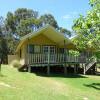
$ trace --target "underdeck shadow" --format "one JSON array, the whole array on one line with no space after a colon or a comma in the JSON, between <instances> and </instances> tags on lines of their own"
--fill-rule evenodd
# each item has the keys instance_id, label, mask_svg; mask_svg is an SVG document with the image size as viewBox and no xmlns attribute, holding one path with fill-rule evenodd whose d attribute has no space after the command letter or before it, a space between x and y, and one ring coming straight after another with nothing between
<instances>
[{"instance_id":1,"label":"underdeck shadow","mask_svg":"<svg viewBox=\"0 0 100 100\"><path fill-rule=\"evenodd\" d=\"M31 73L35 73L37 76L48 77L52 77L65 78L87 78L87 77L80 74L72 74L74 73L72 68L71 71L69 71L65 76L64 73L64 68L62 67L54 66L56 67L51 67L50 69L50 73L51 74L47 75L47 67L32 67L31 69ZM69 68L69 70L70 70L70 69ZM67 69L67 71L68 71L68 70Z\"/></svg>"},{"instance_id":2,"label":"underdeck shadow","mask_svg":"<svg viewBox=\"0 0 100 100\"><path fill-rule=\"evenodd\" d=\"M100 90L100 83L94 83L90 84L84 84L84 86L91 88L93 88L97 90Z\"/></svg>"},{"instance_id":3,"label":"underdeck shadow","mask_svg":"<svg viewBox=\"0 0 100 100\"><path fill-rule=\"evenodd\" d=\"M100 72L96 72L96 76L100 76Z\"/></svg>"},{"instance_id":4,"label":"underdeck shadow","mask_svg":"<svg viewBox=\"0 0 100 100\"><path fill-rule=\"evenodd\" d=\"M78 74L67 74L65 75L61 73L57 74L54 74L52 73L48 75L45 73L46 74L42 73L34 73L38 76L45 77L53 77L58 78L56 77L61 78L88 78L88 77Z\"/></svg>"}]
</instances>

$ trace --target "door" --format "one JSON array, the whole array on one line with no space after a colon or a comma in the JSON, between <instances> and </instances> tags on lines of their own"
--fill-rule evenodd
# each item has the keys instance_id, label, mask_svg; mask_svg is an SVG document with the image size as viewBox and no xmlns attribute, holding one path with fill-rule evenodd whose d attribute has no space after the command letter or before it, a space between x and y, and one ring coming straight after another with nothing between
<instances>
[{"instance_id":1,"label":"door","mask_svg":"<svg viewBox=\"0 0 100 100\"><path fill-rule=\"evenodd\" d=\"M55 46L43 46L43 50L45 62L48 62L48 54L50 54L49 57L50 57L49 60L50 58L50 63L54 63L55 61Z\"/></svg>"}]
</instances>

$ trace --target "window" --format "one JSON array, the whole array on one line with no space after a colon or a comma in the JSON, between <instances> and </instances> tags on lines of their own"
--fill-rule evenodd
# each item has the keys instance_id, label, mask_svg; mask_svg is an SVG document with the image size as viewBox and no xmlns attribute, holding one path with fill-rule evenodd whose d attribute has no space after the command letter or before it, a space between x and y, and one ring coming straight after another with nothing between
<instances>
[{"instance_id":1,"label":"window","mask_svg":"<svg viewBox=\"0 0 100 100\"><path fill-rule=\"evenodd\" d=\"M43 53L48 53L49 52L53 54L55 53L55 46L43 46Z\"/></svg>"},{"instance_id":2,"label":"window","mask_svg":"<svg viewBox=\"0 0 100 100\"><path fill-rule=\"evenodd\" d=\"M55 48L56 47L52 46L50 48L50 53L54 54L55 52Z\"/></svg>"},{"instance_id":3,"label":"window","mask_svg":"<svg viewBox=\"0 0 100 100\"><path fill-rule=\"evenodd\" d=\"M48 53L49 51L49 46L43 46L43 53Z\"/></svg>"},{"instance_id":4,"label":"window","mask_svg":"<svg viewBox=\"0 0 100 100\"><path fill-rule=\"evenodd\" d=\"M64 53L64 48L60 48L59 51L59 53Z\"/></svg>"},{"instance_id":5,"label":"window","mask_svg":"<svg viewBox=\"0 0 100 100\"><path fill-rule=\"evenodd\" d=\"M32 54L33 52L34 54L34 45L30 44L29 43L29 47L27 45L27 51ZM29 49L29 52L28 50Z\"/></svg>"},{"instance_id":6,"label":"window","mask_svg":"<svg viewBox=\"0 0 100 100\"><path fill-rule=\"evenodd\" d=\"M40 46L34 46L34 53L40 53Z\"/></svg>"},{"instance_id":7,"label":"window","mask_svg":"<svg viewBox=\"0 0 100 100\"><path fill-rule=\"evenodd\" d=\"M27 50L28 52L28 47L29 49L29 53L31 54L36 53L40 53L40 46L35 45L31 44L29 44L29 47L27 46Z\"/></svg>"}]
</instances>

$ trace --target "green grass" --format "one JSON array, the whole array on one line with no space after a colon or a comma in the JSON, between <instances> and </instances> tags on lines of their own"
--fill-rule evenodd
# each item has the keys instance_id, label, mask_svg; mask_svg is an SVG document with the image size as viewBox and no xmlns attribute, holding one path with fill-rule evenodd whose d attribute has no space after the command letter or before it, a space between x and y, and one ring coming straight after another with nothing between
<instances>
[{"instance_id":1,"label":"green grass","mask_svg":"<svg viewBox=\"0 0 100 100\"><path fill-rule=\"evenodd\" d=\"M11 68L8 66L6 66L2 65L2 73L0 77L0 100L100 100L100 76L91 76L73 75L68 75L65 77L62 75L52 75L48 77L40 75L37 75L32 73L22 72L18 72L15 68Z\"/></svg>"}]
</instances>

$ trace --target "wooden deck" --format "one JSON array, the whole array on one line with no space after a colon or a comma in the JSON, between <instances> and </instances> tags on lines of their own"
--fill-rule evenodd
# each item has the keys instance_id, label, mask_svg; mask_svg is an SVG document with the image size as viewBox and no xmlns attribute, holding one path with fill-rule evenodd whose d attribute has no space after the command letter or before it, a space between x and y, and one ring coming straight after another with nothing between
<instances>
[{"instance_id":1,"label":"wooden deck","mask_svg":"<svg viewBox=\"0 0 100 100\"><path fill-rule=\"evenodd\" d=\"M62 65L66 63L86 63L86 57L84 56L77 56L62 54L29 54L28 57L28 64L32 66L32 65L36 66L49 65L47 64L52 65Z\"/></svg>"},{"instance_id":2,"label":"wooden deck","mask_svg":"<svg viewBox=\"0 0 100 100\"><path fill-rule=\"evenodd\" d=\"M56 54L44 54L39 53L35 54L28 54L27 58L28 70L30 73L31 71L32 66L33 68L38 67L39 69L39 67L43 68L41 67L46 67L48 76L50 73L50 68L55 66L59 66L64 68L64 74L66 74L69 66L71 66L75 69L74 70L75 75L78 71L77 72L78 68L83 68L83 74L86 74L87 70L86 70L88 67L88 70L93 69L94 71L94 72L96 71L92 68L95 68L96 65L93 64L95 63L91 64L91 62L89 62L87 58L89 57L85 56L76 56L65 54L60 54L62 53Z\"/></svg>"},{"instance_id":3,"label":"wooden deck","mask_svg":"<svg viewBox=\"0 0 100 100\"><path fill-rule=\"evenodd\" d=\"M88 57L86 56L76 56L65 54L57 53L59 54L48 54L50 53L46 54L41 53L43 54L39 53L36 53L38 54L28 54L28 62L29 68L28 66L28 71L31 72L31 68L34 67L46 67L47 69L47 73L49 76L50 72L50 67L57 66L62 66L64 69L64 74L66 74L68 69L68 66L73 66L75 75L77 73L77 69L78 69L80 64L82 64L82 67L84 71L83 70L83 74L86 74L86 70L87 72L86 68L88 68L88 70L92 69L92 67L93 66L94 69L95 67L97 65L94 66L94 62L91 66L91 63L89 63L86 67L86 65L89 61L88 62ZM94 71L92 72L95 72L95 70L93 69Z\"/></svg>"}]
</instances>

